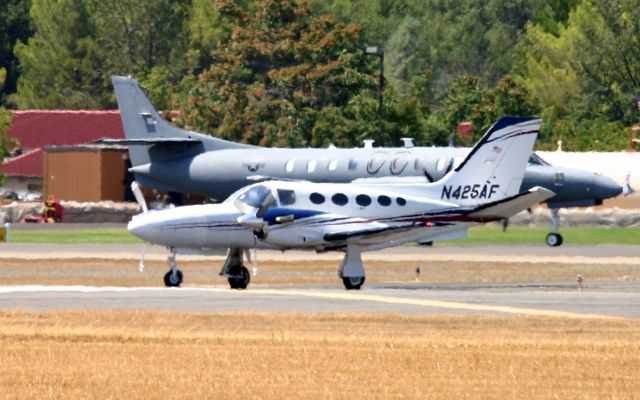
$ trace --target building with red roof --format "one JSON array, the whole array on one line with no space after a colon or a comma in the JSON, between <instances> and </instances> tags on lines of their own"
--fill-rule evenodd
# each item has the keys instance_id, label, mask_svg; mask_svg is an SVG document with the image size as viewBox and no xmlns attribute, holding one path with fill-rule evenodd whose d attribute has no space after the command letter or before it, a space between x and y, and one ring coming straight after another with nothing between
<instances>
[{"instance_id":1,"label":"building with red roof","mask_svg":"<svg viewBox=\"0 0 640 400\"><path fill-rule=\"evenodd\" d=\"M5 178L4 191L12 191L21 195L42 193L43 183L44 148L54 146L68 146L86 144L105 137L112 138L124 138L124 133L118 110L23 110L14 112L14 116L6 135L18 141L18 145L12 152L12 157L5 158L1 168Z\"/></svg>"}]
</instances>

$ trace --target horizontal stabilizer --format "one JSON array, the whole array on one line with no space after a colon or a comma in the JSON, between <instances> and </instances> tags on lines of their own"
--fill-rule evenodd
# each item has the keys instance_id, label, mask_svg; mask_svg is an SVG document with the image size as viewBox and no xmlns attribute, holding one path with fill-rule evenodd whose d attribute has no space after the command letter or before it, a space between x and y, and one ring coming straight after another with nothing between
<instances>
[{"instance_id":1,"label":"horizontal stabilizer","mask_svg":"<svg viewBox=\"0 0 640 400\"><path fill-rule=\"evenodd\" d=\"M124 139L118 139L104 138L94 141L94 143L102 144L121 145L164 145L187 144L198 144L203 142L197 139L187 138L178 138L146 138Z\"/></svg>"},{"instance_id":2,"label":"horizontal stabilizer","mask_svg":"<svg viewBox=\"0 0 640 400\"><path fill-rule=\"evenodd\" d=\"M528 191L499 201L483 205L471 211L467 216L474 218L489 218L493 219L497 217L505 218L510 217L522 211L555 195L555 193L545 188L539 187L534 187Z\"/></svg>"}]
</instances>

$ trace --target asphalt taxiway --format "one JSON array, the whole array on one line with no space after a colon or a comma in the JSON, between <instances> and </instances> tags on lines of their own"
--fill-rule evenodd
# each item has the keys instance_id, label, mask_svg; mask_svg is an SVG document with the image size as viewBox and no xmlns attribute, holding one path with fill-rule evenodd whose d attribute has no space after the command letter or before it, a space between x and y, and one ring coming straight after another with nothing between
<instances>
[{"instance_id":1,"label":"asphalt taxiway","mask_svg":"<svg viewBox=\"0 0 640 400\"><path fill-rule=\"evenodd\" d=\"M281 285L251 285L246 291L230 290L227 286L170 288L13 285L2 286L0 279L0 309L57 310L75 309L110 310L165 310L187 312L292 312L309 313L342 312L407 313L430 314L434 313L549 316L576 318L595 317L623 317L640 318L640 281L589 281L583 290L579 291L575 282L451 283L404 282L368 283L359 291L345 291L340 284L295 286ZM542 245L521 246L450 246L429 248L401 247L366 254L364 258L384 260L415 259L417 255L424 261L435 260L525 260L532 263L596 264L600 263L628 265L632 268L640 268L640 246L607 245L597 246L568 246L552 249ZM49 246L6 243L0 246L0 262L5 258L66 258L83 257L138 259L141 246L131 245L66 245ZM340 254L320 254L300 252L260 252L260 260L275 259L326 258L340 260ZM164 248L152 247L147 249L147 257L161 259L168 254Z\"/></svg>"},{"instance_id":2,"label":"asphalt taxiway","mask_svg":"<svg viewBox=\"0 0 640 400\"><path fill-rule=\"evenodd\" d=\"M343 312L404 313L433 314L439 313L544 316L576 318L599 317L625 317L640 318L640 282L596 282L579 292L574 285L564 283L529 284L525 283L493 284L443 284L435 285L398 283L370 285L359 291L348 291L335 287L274 287L254 285L242 291L221 287L141 288L71 286L38 286L32 285L0 286L0 309L58 310L79 309L107 310L141 310L195 312L291 312L310 313Z\"/></svg>"}]
</instances>

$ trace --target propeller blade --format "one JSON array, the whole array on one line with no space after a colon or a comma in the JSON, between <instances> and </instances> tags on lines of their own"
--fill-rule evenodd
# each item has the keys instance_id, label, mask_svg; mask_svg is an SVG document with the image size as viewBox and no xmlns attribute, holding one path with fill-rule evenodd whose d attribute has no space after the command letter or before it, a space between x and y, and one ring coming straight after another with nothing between
<instances>
[{"instance_id":1,"label":"propeller blade","mask_svg":"<svg viewBox=\"0 0 640 400\"><path fill-rule=\"evenodd\" d=\"M257 259L257 248L252 249L253 253L253 257L251 254L251 250L249 249L244 249L244 253L246 258L252 265L252 276L256 276L258 268Z\"/></svg>"},{"instance_id":2,"label":"propeller blade","mask_svg":"<svg viewBox=\"0 0 640 400\"><path fill-rule=\"evenodd\" d=\"M146 249L146 243L143 243L142 248L141 256L138 267L140 272L143 272L144 270L144 260Z\"/></svg>"},{"instance_id":3,"label":"propeller blade","mask_svg":"<svg viewBox=\"0 0 640 400\"><path fill-rule=\"evenodd\" d=\"M143 212L147 212L148 208L140 187L138 183L134 180L131 184L131 189L138 204L141 208Z\"/></svg>"}]
</instances>

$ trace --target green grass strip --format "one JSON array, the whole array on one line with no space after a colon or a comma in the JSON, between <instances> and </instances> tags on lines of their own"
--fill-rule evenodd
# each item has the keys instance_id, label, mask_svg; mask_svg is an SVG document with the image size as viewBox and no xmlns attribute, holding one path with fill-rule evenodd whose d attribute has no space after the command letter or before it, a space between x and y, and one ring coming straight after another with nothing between
<instances>
[{"instance_id":1,"label":"green grass strip","mask_svg":"<svg viewBox=\"0 0 640 400\"><path fill-rule=\"evenodd\" d=\"M482 244L518 244L545 243L545 238L551 231L551 227L508 226L507 232L503 232L501 224L487 224L487 225L471 228L468 238L446 242L452 244L467 244L471 245ZM601 244L640 244L640 227L617 227L580 226L578 227L559 227L559 233L564 237L564 244L586 245Z\"/></svg>"},{"instance_id":2,"label":"green grass strip","mask_svg":"<svg viewBox=\"0 0 640 400\"><path fill-rule=\"evenodd\" d=\"M82 244L137 244L142 242L123 228L105 228L103 229L52 230L12 230L10 240L14 243L55 243ZM544 227L510 226L505 234L500 224L488 224L483 226L476 227L469 229L469 238L438 242L439 245L515 244L545 243L545 237L552 229ZM589 245L598 244L640 244L640 228L602 227L580 226L582 227L561 227L559 232L563 235L565 244Z\"/></svg>"},{"instance_id":3,"label":"green grass strip","mask_svg":"<svg viewBox=\"0 0 640 400\"><path fill-rule=\"evenodd\" d=\"M102 229L55 230L12 230L10 234L10 241L13 243L42 243L65 244L133 244L142 243L142 241L130 233L124 228L104 228Z\"/></svg>"}]
</instances>

